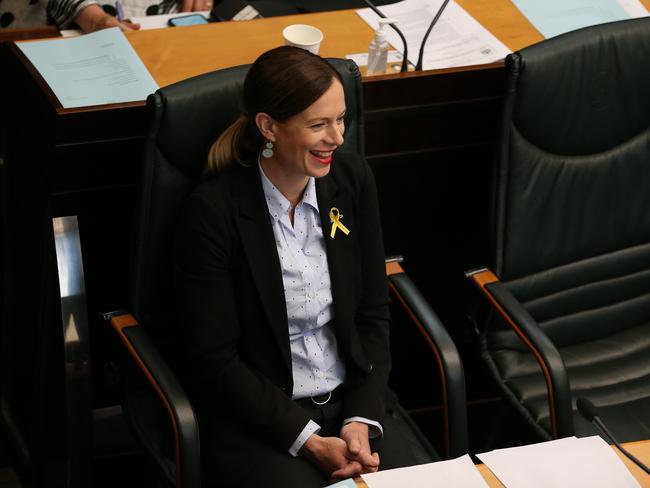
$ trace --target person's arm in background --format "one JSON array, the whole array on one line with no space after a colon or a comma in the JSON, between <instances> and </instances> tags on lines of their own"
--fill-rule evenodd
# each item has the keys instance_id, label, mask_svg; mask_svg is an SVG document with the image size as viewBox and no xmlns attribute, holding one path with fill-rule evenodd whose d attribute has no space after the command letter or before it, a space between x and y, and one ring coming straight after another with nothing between
<instances>
[{"instance_id":1,"label":"person's arm in background","mask_svg":"<svg viewBox=\"0 0 650 488\"><path fill-rule=\"evenodd\" d=\"M47 7L47 13L60 29L70 28L71 24L77 24L84 33L88 33L107 28L114 27L118 27L123 31L138 30L141 26L126 20L121 22L113 16L105 12L96 0L49 0Z\"/></svg>"},{"instance_id":2,"label":"person's arm in background","mask_svg":"<svg viewBox=\"0 0 650 488\"><path fill-rule=\"evenodd\" d=\"M211 10L213 5L213 0L182 0L180 7L180 12L204 11Z\"/></svg>"}]
</instances>

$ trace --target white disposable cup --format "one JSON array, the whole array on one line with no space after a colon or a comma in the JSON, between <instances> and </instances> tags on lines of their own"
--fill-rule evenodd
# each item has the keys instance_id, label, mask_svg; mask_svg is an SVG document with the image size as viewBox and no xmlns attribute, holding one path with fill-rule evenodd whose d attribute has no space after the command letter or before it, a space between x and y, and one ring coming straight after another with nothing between
<instances>
[{"instance_id":1,"label":"white disposable cup","mask_svg":"<svg viewBox=\"0 0 650 488\"><path fill-rule=\"evenodd\" d=\"M315 54L318 54L323 37L323 33L317 28L309 25L301 24L294 24L286 27L282 32L286 45L294 46L302 48Z\"/></svg>"}]
</instances>

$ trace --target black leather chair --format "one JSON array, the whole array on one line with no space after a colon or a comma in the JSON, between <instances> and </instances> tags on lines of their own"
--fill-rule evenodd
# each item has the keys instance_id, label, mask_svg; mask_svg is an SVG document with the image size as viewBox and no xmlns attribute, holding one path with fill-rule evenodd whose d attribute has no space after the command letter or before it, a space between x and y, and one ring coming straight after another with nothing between
<instances>
[{"instance_id":1,"label":"black leather chair","mask_svg":"<svg viewBox=\"0 0 650 488\"><path fill-rule=\"evenodd\" d=\"M211 142L239 115L239 97L247 65L206 74L160 89L147 100L151 123L147 138L144 164L135 225L130 297L131 311L112 314L110 320L129 353L120 362L123 393L123 410L136 437L155 462L166 484L186 487L200 487L200 449L197 422L190 403L181 386L183 374L182 360L175 346L176 339L171 280L171 246L175 218L180 205L199 180ZM467 438L464 375L457 351L442 325L404 273L397 260L390 260L387 266L392 291L415 319L437 356L440 367L440 384L444 386L445 456L454 457L467 452ZM330 60L343 77L346 97L346 149L363 153L364 141L363 107L360 74L354 63L342 60ZM398 408L393 415L400 420L410 441L417 449L420 463L438 459L427 439L402 409Z\"/></svg>"},{"instance_id":2,"label":"black leather chair","mask_svg":"<svg viewBox=\"0 0 650 488\"><path fill-rule=\"evenodd\" d=\"M576 413L575 400L585 396L597 406L604 422L621 442L650 438L650 19L645 18L590 27L547 40L507 57L509 80L494 179L492 232L492 271L480 270L469 273L493 306L481 333L482 355L502 391L540 437L546 439L572 435L583 436L597 434L596 429Z\"/></svg>"},{"instance_id":3,"label":"black leather chair","mask_svg":"<svg viewBox=\"0 0 650 488\"><path fill-rule=\"evenodd\" d=\"M325 11L330 11L348 9L355 9L368 8L368 5L362 0L295 0L296 7L300 12L307 13ZM376 0L371 2L376 6L381 6L395 3L400 0Z\"/></svg>"}]
</instances>

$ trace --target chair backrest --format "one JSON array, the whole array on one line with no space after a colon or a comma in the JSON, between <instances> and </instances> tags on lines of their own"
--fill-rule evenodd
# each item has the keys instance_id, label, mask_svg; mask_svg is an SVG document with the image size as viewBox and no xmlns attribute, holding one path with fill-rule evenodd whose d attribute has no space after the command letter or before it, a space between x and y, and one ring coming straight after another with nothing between
<instances>
[{"instance_id":1,"label":"chair backrest","mask_svg":"<svg viewBox=\"0 0 650 488\"><path fill-rule=\"evenodd\" d=\"M650 320L650 271L650 238L650 18L644 18L590 27L553 38L508 56L509 81L494 185L493 268L558 346L594 339Z\"/></svg>"},{"instance_id":2,"label":"chair backrest","mask_svg":"<svg viewBox=\"0 0 650 488\"><path fill-rule=\"evenodd\" d=\"M174 226L181 204L198 182L206 162L209 149L216 138L237 118L241 111L241 96L243 81L250 66L240 66L198 76L160 89L147 100L151 122L146 141L144 164L139 193L138 213L135 217L130 286L130 299L133 312L165 353L165 345L175 339L171 323L175 317L169 304L174 304L171 282L171 245L173 240ZM329 60L342 76L347 106L345 148L360 153L364 151L363 105L360 74L354 62L337 59Z\"/></svg>"}]
</instances>

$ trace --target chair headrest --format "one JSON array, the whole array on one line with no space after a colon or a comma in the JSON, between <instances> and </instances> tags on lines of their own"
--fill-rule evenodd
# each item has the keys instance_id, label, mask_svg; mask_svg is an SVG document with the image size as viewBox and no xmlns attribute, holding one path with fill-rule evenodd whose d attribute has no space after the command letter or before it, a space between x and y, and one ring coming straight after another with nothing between
<instances>
[{"instance_id":1,"label":"chair headrest","mask_svg":"<svg viewBox=\"0 0 650 488\"><path fill-rule=\"evenodd\" d=\"M220 133L236 120L243 108L242 93L244 79L251 65L246 65L221 70L197 76L160 89L148 98L147 102L151 117L148 146L149 150L154 146L172 166L193 177L198 177L203 169L209 149ZM345 150L363 153L364 146L362 118L363 108L359 70L353 62L339 59L327 59L342 76L347 105Z\"/></svg>"}]
</instances>

